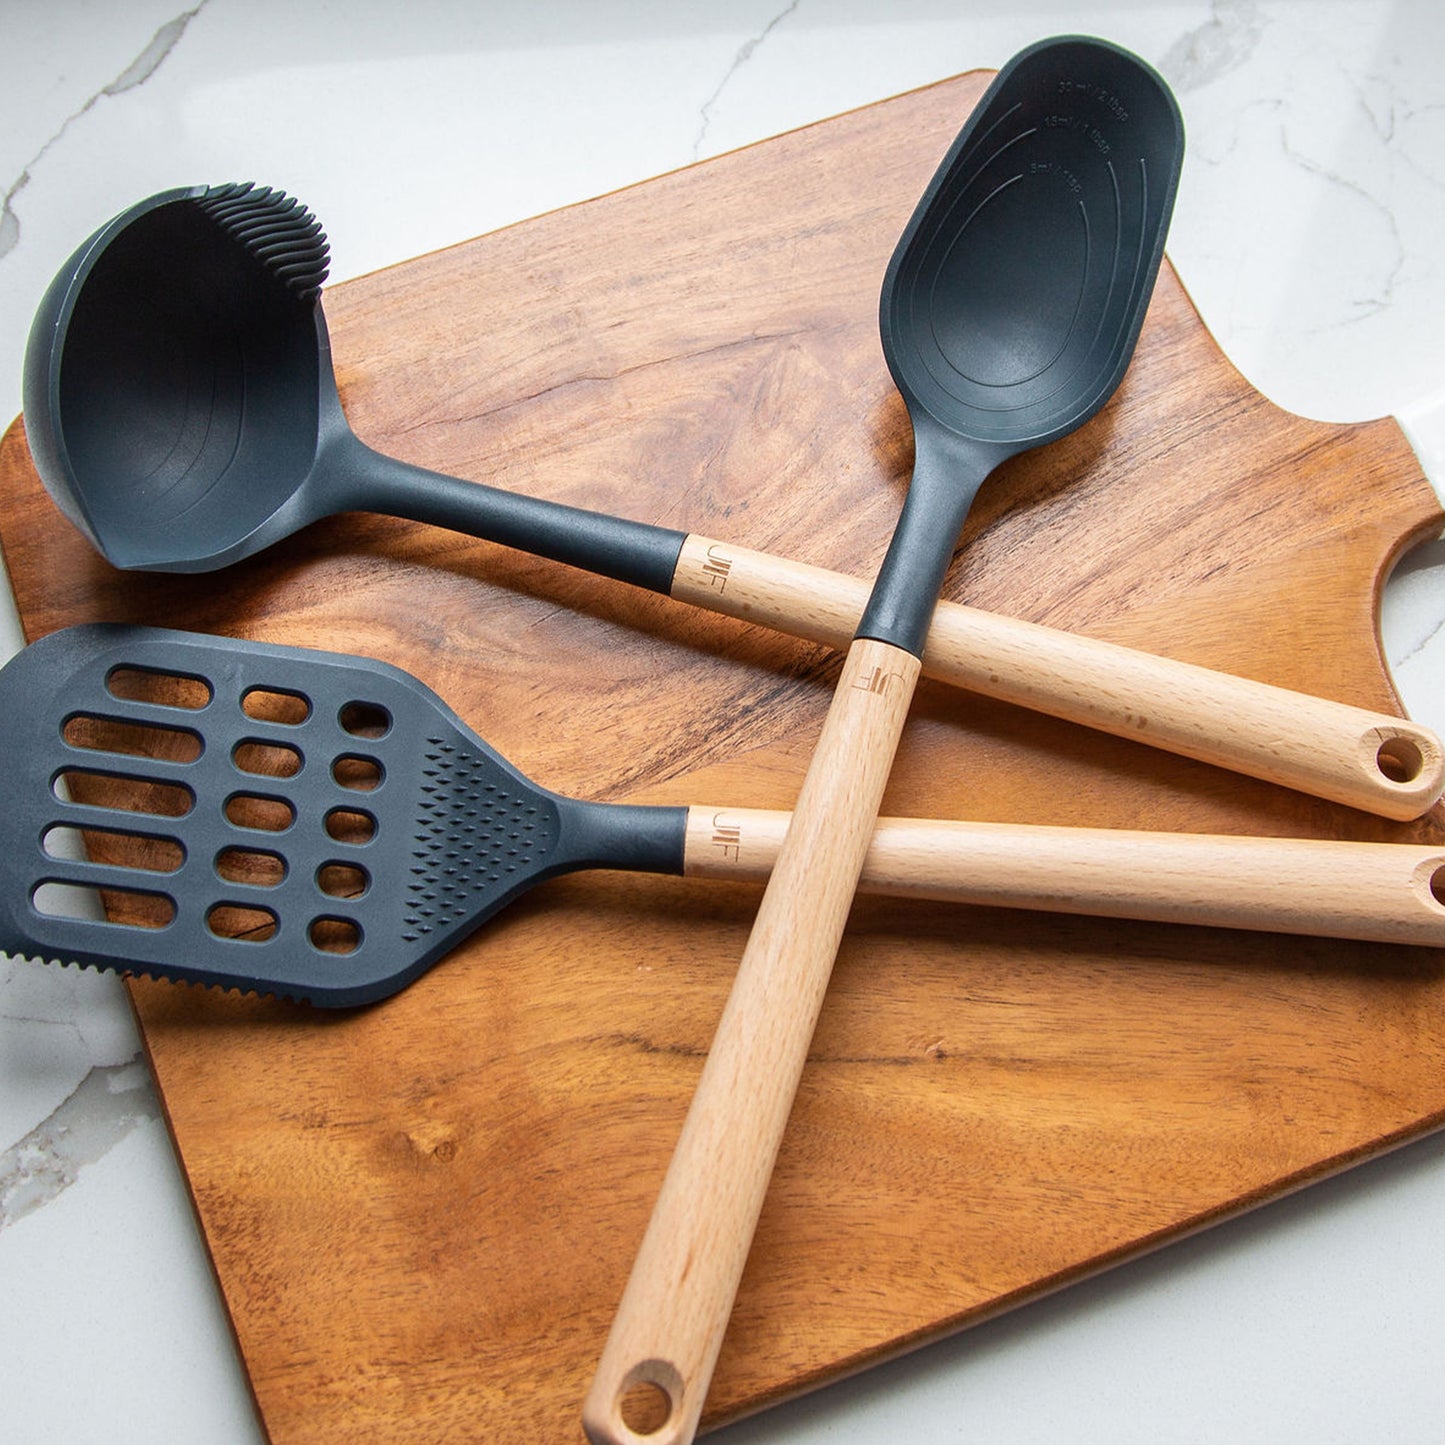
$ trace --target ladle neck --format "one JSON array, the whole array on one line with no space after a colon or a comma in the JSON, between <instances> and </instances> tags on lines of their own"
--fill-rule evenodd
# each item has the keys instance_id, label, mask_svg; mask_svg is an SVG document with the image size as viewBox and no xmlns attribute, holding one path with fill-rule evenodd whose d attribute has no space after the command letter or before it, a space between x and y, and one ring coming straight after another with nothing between
<instances>
[{"instance_id":1,"label":"ladle neck","mask_svg":"<svg viewBox=\"0 0 1445 1445\"><path fill-rule=\"evenodd\" d=\"M962 438L937 426L925 415L915 420L915 464L902 512L855 636L883 641L921 657L934 609L969 509L988 474L1007 454L997 446Z\"/></svg>"},{"instance_id":2,"label":"ladle neck","mask_svg":"<svg viewBox=\"0 0 1445 1445\"><path fill-rule=\"evenodd\" d=\"M423 469L374 451L343 426L332 429L323 444L317 466L332 511L371 511L436 526L483 539L668 595L686 533L519 494Z\"/></svg>"}]
</instances>

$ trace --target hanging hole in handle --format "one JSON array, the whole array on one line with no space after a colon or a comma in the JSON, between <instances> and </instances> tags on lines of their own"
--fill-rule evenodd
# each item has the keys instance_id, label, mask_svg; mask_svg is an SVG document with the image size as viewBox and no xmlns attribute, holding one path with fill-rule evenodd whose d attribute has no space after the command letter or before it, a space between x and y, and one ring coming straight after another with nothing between
<instances>
[{"instance_id":1,"label":"hanging hole in handle","mask_svg":"<svg viewBox=\"0 0 1445 1445\"><path fill-rule=\"evenodd\" d=\"M1381 773L1389 782L1399 785L1409 784L1419 778L1424 766L1424 757L1419 746L1413 739L1403 736L1393 736L1385 740L1377 750L1376 759Z\"/></svg>"},{"instance_id":2,"label":"hanging hole in handle","mask_svg":"<svg viewBox=\"0 0 1445 1445\"><path fill-rule=\"evenodd\" d=\"M665 1361L649 1360L634 1366L622 1384L617 1403L621 1422L631 1432L644 1440L666 1428L675 1418L681 1396L681 1378L674 1366Z\"/></svg>"},{"instance_id":3,"label":"hanging hole in handle","mask_svg":"<svg viewBox=\"0 0 1445 1445\"><path fill-rule=\"evenodd\" d=\"M1438 852L1422 859L1414 868L1411 875L1411 891L1423 906L1437 913L1445 910L1445 856Z\"/></svg>"},{"instance_id":4,"label":"hanging hole in handle","mask_svg":"<svg viewBox=\"0 0 1445 1445\"><path fill-rule=\"evenodd\" d=\"M666 1426L672 1414L672 1399L660 1385L647 1381L637 1383L624 1392L620 1404L622 1420L629 1430L644 1437L656 1433Z\"/></svg>"}]
</instances>

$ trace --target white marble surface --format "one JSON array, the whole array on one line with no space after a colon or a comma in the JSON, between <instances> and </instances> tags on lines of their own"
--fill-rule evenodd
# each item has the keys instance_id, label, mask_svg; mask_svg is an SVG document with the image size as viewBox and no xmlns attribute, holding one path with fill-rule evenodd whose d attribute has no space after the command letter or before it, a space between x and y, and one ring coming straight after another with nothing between
<instances>
[{"instance_id":1,"label":"white marble surface","mask_svg":"<svg viewBox=\"0 0 1445 1445\"><path fill-rule=\"evenodd\" d=\"M1093 0L950 0L586 0L324 4L322 0L204 0L177 14L177 0L0 0L0 422L18 413L23 342L39 295L64 256L100 222L146 194L182 183L253 178L297 193L324 219L339 280L968 68L995 65L1040 36L1079 30L1119 40L1162 68L1184 109L1190 147L1169 251L1210 327L1252 382L1287 408L1332 420L1401 415L1440 487L1445 481L1445 8L1435 0ZM873 1441L891 1432L925 1442L1438 1442L1445 1390L1435 1356L1445 1323L1445 1141L1432 1139L983 1328L724 1433L733 1444ZM0 1437L7 1441L241 1445L262 1438L122 994L106 977L0 963ZM1428 543L1405 561L1384 599L1386 648L1411 713L1445 731L1445 543ZM5 587L0 629L7 653L19 640Z\"/></svg>"}]
</instances>

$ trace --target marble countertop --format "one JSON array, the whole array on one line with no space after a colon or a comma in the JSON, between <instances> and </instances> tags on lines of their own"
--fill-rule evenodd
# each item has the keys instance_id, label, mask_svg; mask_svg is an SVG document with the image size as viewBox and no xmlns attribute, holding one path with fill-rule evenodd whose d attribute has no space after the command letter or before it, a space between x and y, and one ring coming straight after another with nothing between
<instances>
[{"instance_id":1,"label":"marble countertop","mask_svg":"<svg viewBox=\"0 0 1445 1445\"><path fill-rule=\"evenodd\" d=\"M964 70L997 64L1050 33L1093 32L1128 46L1162 69L1185 111L1189 150L1168 250L1211 331L1253 384L1285 408L1330 421L1399 416L1439 490L1445 488L1445 10L1436 0L1203 0L982 3L978 0L585 0L323 4L320 0L138 0L110 8L76 0L0 0L0 421L18 414L24 339L41 292L62 260L95 226L141 197L178 184L254 178L298 194L323 218L333 245L332 280L353 276ZM1296 1442L1438 1440L1445 1399L1435 1348L1445 1328L1445 1138L1432 1138L904 1360L722 1432L732 1444L875 1441L889 1431L920 1441ZM121 987L108 976L0 962L0 1438L18 1441L242 1445L263 1438ZM1402 561L1383 598L1383 644L1410 714L1445 732L1445 542L1429 541ZM20 645L8 584L0 592L0 656Z\"/></svg>"}]
</instances>

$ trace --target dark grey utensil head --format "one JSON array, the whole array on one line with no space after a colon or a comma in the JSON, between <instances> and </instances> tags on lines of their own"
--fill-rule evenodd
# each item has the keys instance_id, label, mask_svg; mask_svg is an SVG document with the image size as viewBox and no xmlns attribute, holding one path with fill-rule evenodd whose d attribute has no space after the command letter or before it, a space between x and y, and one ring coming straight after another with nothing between
<instances>
[{"instance_id":1,"label":"dark grey utensil head","mask_svg":"<svg viewBox=\"0 0 1445 1445\"><path fill-rule=\"evenodd\" d=\"M1113 395L1132 355L1160 263L1183 156L1183 124L1171 91L1150 67L1115 45L1085 37L1059 37L1025 48L999 72L937 171L895 249L883 288L879 322L887 363L915 421L1009 452L1044 444L1078 427Z\"/></svg>"},{"instance_id":2,"label":"dark grey utensil head","mask_svg":"<svg viewBox=\"0 0 1445 1445\"><path fill-rule=\"evenodd\" d=\"M1155 73L1135 57L1108 42L1065 36L1028 47L1005 65L978 104L930 182L895 248L880 293L880 332L887 364L909 409L916 456L908 496L856 635L882 640L920 656L932 609L972 501L992 469L1015 454L1060 438L1082 425L1112 397L1132 357L1160 264L1183 155L1183 128L1173 96Z\"/></svg>"},{"instance_id":3,"label":"dark grey utensil head","mask_svg":"<svg viewBox=\"0 0 1445 1445\"><path fill-rule=\"evenodd\" d=\"M221 569L336 511L371 510L453 529L664 593L669 591L685 533L426 471L370 449L351 431L337 390L320 291L327 267L328 243L315 216L286 194L246 184L170 191L141 202L98 231L64 266L48 290L32 326L24 375L27 432L39 476L64 513L115 566L191 573Z\"/></svg>"},{"instance_id":4,"label":"dark grey utensil head","mask_svg":"<svg viewBox=\"0 0 1445 1445\"><path fill-rule=\"evenodd\" d=\"M0 951L264 993L332 1006L362 1004L398 991L524 890L558 873L596 865L681 872L684 810L622 807L566 799L536 785L494 751L415 677L376 660L143 627L97 624L58 631L24 650L0 672L0 712L6 717L8 796L0 863Z\"/></svg>"},{"instance_id":5,"label":"dark grey utensil head","mask_svg":"<svg viewBox=\"0 0 1445 1445\"><path fill-rule=\"evenodd\" d=\"M335 391L317 301L328 267L327 241L311 212L280 192L244 184L171 190L146 199L103 226L80 247L53 279L32 323L23 376L27 439L41 479L62 511L115 566L197 571L249 554L299 526L297 489L311 469L325 406Z\"/></svg>"}]
</instances>

